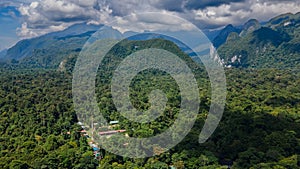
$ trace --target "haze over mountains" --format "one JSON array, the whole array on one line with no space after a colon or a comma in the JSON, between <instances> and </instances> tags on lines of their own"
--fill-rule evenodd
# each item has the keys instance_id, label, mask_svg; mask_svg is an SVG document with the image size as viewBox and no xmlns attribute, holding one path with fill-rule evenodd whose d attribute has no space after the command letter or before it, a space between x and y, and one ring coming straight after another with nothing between
<instances>
[{"instance_id":1,"label":"haze over mountains","mask_svg":"<svg viewBox=\"0 0 300 169\"><path fill-rule=\"evenodd\" d=\"M213 45L217 48L223 64L228 67L263 67L268 65L268 62L273 61L273 66L277 67L290 65L297 66L298 62L295 61L299 53L299 38L297 35L300 30L300 13L294 14L286 14L278 16L263 24L252 18L242 26L234 26L230 24L221 30L209 31L203 31L211 41ZM0 52L0 59L16 64L21 64L33 67L58 67L61 62L67 58L74 57L78 54L85 43L92 35L104 25L95 25L83 23L76 24L62 31L50 33L42 36L31 39L22 40L10 49ZM172 41L188 54L192 55L192 52L184 45L180 41L155 34L143 34L142 36L132 37L131 40L145 40L157 38L163 38ZM136 32L126 32L123 34L111 27L107 27L105 34L110 37L121 39L125 36L134 35ZM194 39L191 33L188 38Z\"/></svg>"},{"instance_id":2,"label":"haze over mountains","mask_svg":"<svg viewBox=\"0 0 300 169\"><path fill-rule=\"evenodd\" d=\"M283 168L294 169L300 167L300 84L300 13L280 15L263 24L253 18L241 26L228 25L221 30L209 31L204 32L216 48L221 59L215 57L225 68L226 80L221 78L210 78L212 74L221 75L214 68L198 64L193 52L179 40L183 37L189 40L199 54L216 53L207 42L192 33L172 32L169 37L146 31L139 36L134 32L121 32L105 25L88 25L84 23L74 25L62 31L50 33L36 38L23 40L11 48L0 52L0 78L0 168L49 168L125 169L129 168L154 169L184 168L188 169L209 168L234 168L238 169L251 168ZM138 73L128 85L128 100L132 105L124 104L120 107L134 107L145 120L149 116L143 116L143 112L148 110L159 117L148 123L139 123L123 116L123 112L119 110L114 98L122 101L122 94L115 96L112 86L121 89L126 84L121 81L114 86L115 72L130 55L151 48L166 50L178 56L191 69L198 87L200 104L195 124L181 142L174 147L166 149L158 145L169 140L159 139L155 145L149 145L147 141L132 145L129 138L150 138L164 133L173 126L183 122L184 126L176 128L177 133L167 136L171 140L178 137L179 132L184 131L189 118L180 119L183 102L199 105L181 92L181 82L167 72L151 68ZM77 59L87 41L92 46L83 57L103 51L107 41L97 41L95 34L103 38L121 39L128 36L133 36L115 45L102 60L95 75L95 91L89 92L87 78L80 78L83 97L76 97L76 87L72 71L77 60L82 60L87 68L79 66L74 72L84 72L82 77L94 70L92 59ZM112 153L106 149L102 141L96 142L98 130L103 131L114 132L122 130L125 137L116 140L121 146L112 146L122 151L124 146L141 154L146 154L145 150L153 151L156 156L144 158L127 158L128 149L125 149L124 157ZM199 135L204 130L210 115L214 118L215 111L223 107L218 101L214 103L214 95L220 99L219 91L226 93L226 102L220 123L212 135L206 142L199 144ZM164 110L159 114L156 110L152 111L152 91L162 92L167 100ZM149 63L143 59L130 60L125 64L133 68L142 63ZM100 111L93 113L94 108L88 104L93 93ZM163 66L178 68L177 63L166 62ZM104 119L115 124L101 126ZM178 40L171 37L172 33L181 36ZM83 103L83 108L76 109L76 105ZM225 90L219 90L219 86L227 85ZM181 71L176 77L184 77ZM82 120L82 115L90 120ZM204 45L196 46L199 41ZM130 110L124 112L132 114ZM219 83L214 86L212 82Z\"/></svg>"}]
</instances>

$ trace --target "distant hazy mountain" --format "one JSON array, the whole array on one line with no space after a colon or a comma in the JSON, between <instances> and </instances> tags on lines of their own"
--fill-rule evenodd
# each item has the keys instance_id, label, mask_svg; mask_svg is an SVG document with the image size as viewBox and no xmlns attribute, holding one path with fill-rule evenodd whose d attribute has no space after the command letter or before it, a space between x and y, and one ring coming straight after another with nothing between
<instances>
[{"instance_id":1,"label":"distant hazy mountain","mask_svg":"<svg viewBox=\"0 0 300 169\"><path fill-rule=\"evenodd\" d=\"M218 29L216 30L203 30L203 32L207 37L210 41L212 41L219 35L222 30L223 29Z\"/></svg>"},{"instance_id":2,"label":"distant hazy mountain","mask_svg":"<svg viewBox=\"0 0 300 169\"><path fill-rule=\"evenodd\" d=\"M215 47L217 48L226 42L227 38L230 34L234 32L236 33L240 33L241 30L240 29L233 26L233 25L230 24L228 25L223 29L220 32L213 40L212 42L214 46Z\"/></svg>"},{"instance_id":3,"label":"distant hazy mountain","mask_svg":"<svg viewBox=\"0 0 300 169\"><path fill-rule=\"evenodd\" d=\"M104 25L94 25L83 23L79 24L76 24L62 31L54 32L38 37L30 39L20 40L16 45L9 49L8 49L6 54L4 58L7 60L15 60L21 63L34 65L40 67L48 67L54 65L58 65L61 60L72 53L79 52L84 44L89 38L89 37Z\"/></svg>"},{"instance_id":4,"label":"distant hazy mountain","mask_svg":"<svg viewBox=\"0 0 300 169\"><path fill-rule=\"evenodd\" d=\"M88 32L95 32L104 25L98 25L83 23L78 23L80 24L75 24L64 30L47 34L46 36L49 37L64 37L78 35Z\"/></svg>"},{"instance_id":5,"label":"distant hazy mountain","mask_svg":"<svg viewBox=\"0 0 300 169\"><path fill-rule=\"evenodd\" d=\"M0 60L4 58L5 57L7 53L7 49L3 49L5 50L0 51Z\"/></svg>"},{"instance_id":6,"label":"distant hazy mountain","mask_svg":"<svg viewBox=\"0 0 300 169\"><path fill-rule=\"evenodd\" d=\"M98 37L102 39L110 38L113 39L121 39L123 38L123 34L117 30L112 28L113 27L106 26L104 26L100 29L102 30L100 30L94 34L94 37Z\"/></svg>"},{"instance_id":7,"label":"distant hazy mountain","mask_svg":"<svg viewBox=\"0 0 300 169\"><path fill-rule=\"evenodd\" d=\"M275 66L286 66L286 62L291 63L288 65L298 65L298 56L300 52L300 13L294 14L286 14L278 16L261 25L256 19L251 19L242 26L227 25L224 29L211 31L203 31L212 42L215 47L218 48L218 52L225 66L246 67L262 67L270 65L271 63ZM76 58L87 40L93 41L98 40L90 37L97 32L103 38L108 37L112 37L115 39L121 39L126 36L131 36L129 40L165 39L173 42L183 51L193 57L193 52L181 42L174 38L158 34L151 33L147 33L136 35L136 32L126 32L123 34L116 30L110 27L102 25L89 25L85 23L76 24L62 31L50 33L36 38L23 40L19 42L14 46L6 51L0 52L0 59L4 59L28 66L39 67L59 67L67 58ZM198 47L193 38L193 32L186 34L184 38L190 40L193 49ZM172 32L178 36L182 32ZM101 28L102 31L96 32Z\"/></svg>"},{"instance_id":8,"label":"distant hazy mountain","mask_svg":"<svg viewBox=\"0 0 300 169\"><path fill-rule=\"evenodd\" d=\"M242 30L240 34L240 36L243 36L241 37L245 36L250 33L255 32L253 31L257 30L261 28L261 25L258 20L254 19L250 19L249 21L245 23Z\"/></svg>"},{"instance_id":9,"label":"distant hazy mountain","mask_svg":"<svg viewBox=\"0 0 300 169\"><path fill-rule=\"evenodd\" d=\"M182 50L192 55L191 51L188 47L178 40L174 38L158 34L145 32L141 34L134 32L126 32L123 34L117 30L107 26L101 25L89 25L85 23L80 24L76 24L62 31L57 32L53 32L42 36L30 39L23 40L19 42L14 46L8 50L5 57L3 53L3 58L13 61L13 62L25 65L29 65L35 67L57 67L67 58L71 58L76 57L87 40L90 42L96 41L97 37L106 38L121 39L129 36L128 40L142 40L159 39L163 39L171 41L175 43ZM193 39L194 36L193 33L186 33L184 38L192 42L193 46L191 47L195 47L198 45ZM210 31L208 34L211 36L219 31ZM171 34L177 35L181 35L183 32L172 32Z\"/></svg>"}]
</instances>

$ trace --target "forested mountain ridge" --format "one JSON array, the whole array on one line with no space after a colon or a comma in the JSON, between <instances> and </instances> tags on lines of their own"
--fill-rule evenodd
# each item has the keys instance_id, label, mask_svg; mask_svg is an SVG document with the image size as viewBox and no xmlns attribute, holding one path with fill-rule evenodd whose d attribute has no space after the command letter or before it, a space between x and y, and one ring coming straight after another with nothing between
<instances>
[{"instance_id":1,"label":"forested mountain ridge","mask_svg":"<svg viewBox=\"0 0 300 169\"><path fill-rule=\"evenodd\" d=\"M267 67L271 65L267 63L271 61L274 67L294 66L298 66L297 56L299 52L299 35L300 13L296 14L284 14L273 18L266 23L260 24L256 19L251 19L242 26L234 26L230 24L226 26L223 30L210 32L205 31L211 39L214 46L218 48L218 52L226 67ZM74 25L62 31L50 33L42 36L31 39L26 39L19 42L14 46L6 51L1 52L0 59L22 67L56 68L68 58L72 58L77 56L85 43L98 29L104 25L89 25L83 23ZM153 34L146 34L141 36L139 40L144 40L158 38L163 38L175 42L184 51L189 51L186 47L176 40ZM111 37L122 38L123 34L111 28L110 31ZM126 35L132 33L126 31Z\"/></svg>"},{"instance_id":2,"label":"forested mountain ridge","mask_svg":"<svg viewBox=\"0 0 300 169\"><path fill-rule=\"evenodd\" d=\"M55 32L44 35L30 39L21 40L14 46L7 50L6 54L2 58L2 60L9 62L13 64L18 64L24 67L38 67L49 68L58 67L59 63L64 59L70 57L73 53L78 54L85 43L90 37L94 33L104 25L89 25L85 23L81 24L76 24L62 31Z\"/></svg>"},{"instance_id":3,"label":"forested mountain ridge","mask_svg":"<svg viewBox=\"0 0 300 169\"><path fill-rule=\"evenodd\" d=\"M224 64L232 69L225 68L227 88L227 99L223 117L217 129L207 142L198 144L199 134L207 117L210 105L210 85L208 76L203 66L196 63L174 43L163 39L137 40L124 40L112 48L99 67L96 83L96 93L99 108L107 120L117 120L121 122L113 129L126 129L126 134L132 137L149 137L164 132L175 120L180 108L180 94L178 86L172 77L164 72L153 69L141 72L133 79L130 88L130 98L133 105L140 110L147 110L150 106L148 95L152 90L159 89L166 93L169 101L162 116L150 123L142 124L129 121L117 111L112 100L110 85L113 71L124 58L135 51L150 48L161 48L178 55L192 70L198 82L200 93L200 108L196 123L186 138L179 144L166 152L153 157L138 159L131 159L106 152L103 158L99 161L94 159L93 152L87 143L87 139L80 134L82 128L77 124L78 120L73 106L72 95L72 71L83 42L90 37L93 31L84 32L68 35L62 33L62 37L56 39L51 46L45 46L46 50L35 49L33 54L22 59L12 60L12 66L4 65L0 72L0 168L62 168L86 168L125 169L129 168L154 169L167 169L171 167L193 169L203 168L210 169L224 169L230 167L239 169L278 168L296 169L300 167L300 94L299 84L300 74L297 69L299 29L298 15L286 14L273 19L268 23L260 27L254 19L245 25L246 33L241 36L241 31L229 33L225 43L219 47L219 54L224 60ZM251 55L245 58L238 55L251 54L251 49L258 49L258 56L263 52L263 57L258 57ZM53 48L61 48L67 42L70 46L66 45L66 50ZM286 50L289 55L282 55ZM55 71L59 66L62 71ZM237 53L236 57L230 56Z\"/></svg>"},{"instance_id":4,"label":"forested mountain ridge","mask_svg":"<svg viewBox=\"0 0 300 169\"><path fill-rule=\"evenodd\" d=\"M300 35L300 13L295 14L289 14L281 15L272 19L267 23L265 25L261 26L257 24L253 30L241 36L243 32L239 35L234 33L230 33L225 43L218 48L218 53L223 61L224 65L228 67L241 67L264 68L272 67L273 68L292 68L298 69L300 66L299 58L300 54L299 46L300 42L299 33Z\"/></svg>"}]
</instances>

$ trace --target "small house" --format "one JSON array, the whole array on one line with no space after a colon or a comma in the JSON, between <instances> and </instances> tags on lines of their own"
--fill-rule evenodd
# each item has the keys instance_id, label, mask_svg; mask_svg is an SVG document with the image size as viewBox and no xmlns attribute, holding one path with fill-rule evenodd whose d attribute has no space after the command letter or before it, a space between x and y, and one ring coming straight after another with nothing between
<instances>
[{"instance_id":1,"label":"small house","mask_svg":"<svg viewBox=\"0 0 300 169\"><path fill-rule=\"evenodd\" d=\"M115 125L119 123L119 121L110 121L109 124L111 125Z\"/></svg>"}]
</instances>

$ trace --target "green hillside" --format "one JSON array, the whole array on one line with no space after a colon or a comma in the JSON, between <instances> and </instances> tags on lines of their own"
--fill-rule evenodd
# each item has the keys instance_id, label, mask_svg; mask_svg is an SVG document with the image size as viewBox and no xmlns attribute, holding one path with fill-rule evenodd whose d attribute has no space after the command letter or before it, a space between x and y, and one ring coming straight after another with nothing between
<instances>
[{"instance_id":1,"label":"green hillside","mask_svg":"<svg viewBox=\"0 0 300 169\"><path fill-rule=\"evenodd\" d=\"M76 124L77 120L75 113L72 107L71 80L70 75L49 70L15 70L13 71L1 69L0 78L1 85L0 90L0 129L1 134L0 139L0 168L4 169L9 168L13 169L17 168L21 169L30 168L94 168L98 165L96 160L94 160L91 149L87 144L85 138L81 136L79 132L82 129Z\"/></svg>"},{"instance_id":2,"label":"green hillside","mask_svg":"<svg viewBox=\"0 0 300 169\"><path fill-rule=\"evenodd\" d=\"M169 101L163 115L151 123L141 124L132 122L122 116L115 109L110 92L110 80L113 71L123 58L134 51L134 46L140 46L139 50L151 47L165 49L176 54L187 62L192 69L199 83L201 102L199 114L194 127L187 137L179 144L167 152L150 158L138 159L125 158L106 152L104 158L98 162L94 160L91 149L87 144L87 140L79 134L80 126L76 125L77 119L73 108L71 90L72 74L38 69L26 70L22 69L10 71L6 69L1 72L0 104L1 120L1 168L130 168L168 168L172 166L179 168L227 168L227 165L232 165L236 168L260 168L264 167L275 168L297 168L299 164L300 146L300 123L299 108L300 104L299 73L291 70L265 69L230 69L226 71L228 93L226 107L222 121L213 136L204 144L199 144L198 139L201 129L208 112L210 103L210 95L209 80L202 66L197 65L174 44L168 41L155 39L146 41L124 41L115 46L106 57L99 69L96 90L100 110L107 120L119 120L120 124L114 129L126 129L129 136L136 137L149 137L165 131L175 120L180 108L180 98L178 87L172 78L166 73L156 70L150 70L142 72L135 77L131 85L131 100L134 106L140 110L145 110L150 107L147 95L154 89L161 89L166 93ZM66 62L66 65L71 72L75 60L71 59Z\"/></svg>"},{"instance_id":3,"label":"green hillside","mask_svg":"<svg viewBox=\"0 0 300 169\"><path fill-rule=\"evenodd\" d=\"M78 118L74 109L72 94L73 69L82 46L90 36L92 32L60 32L60 35L44 38L31 39L34 48L23 41L9 51L12 57L9 64L0 63L0 168L7 169L25 169L29 168L40 169L90 168L95 169L168 169L172 167L179 169L225 169L229 167L237 169L253 169L266 168L295 169L300 168L300 74L298 70L300 54L300 14L286 14L274 18L264 25L260 26L256 20L251 20L245 24L243 30L236 29L230 26L228 31L224 31L222 36L215 38L221 41L218 52L224 63L226 73L227 97L223 118L214 133L204 144L199 144L199 134L208 115L211 101L211 91L209 78L204 66L195 62L176 45L171 41L159 39L144 40L124 40L113 47L100 64L97 74L95 91L100 112L108 121L118 121L119 125L111 126L112 130L126 130L125 134L131 137L141 138L154 136L167 130L179 116L181 97L178 84L168 73L155 69L144 70L134 77L130 85L130 100L135 108L141 111L148 110L151 105L149 98L150 92L156 89L160 89L165 93L168 100L163 114L153 121L143 124L131 121L123 116L117 111L112 99L111 88L111 82L114 71L127 56L140 50L151 48L165 49L181 58L191 69L198 83L200 100L200 108L195 125L183 141L163 154L160 147L155 147L156 156L142 159L134 159L118 156L104 150L101 160L94 158L93 151L88 142L92 140L79 132L83 129L78 123ZM12 55L21 51L22 55ZM31 51L29 55L25 55L26 51ZM98 40L92 45L97 46ZM36 47L41 41L41 47ZM80 29L80 24L75 30Z\"/></svg>"},{"instance_id":4,"label":"green hillside","mask_svg":"<svg viewBox=\"0 0 300 169\"><path fill-rule=\"evenodd\" d=\"M232 37L228 37L227 42L220 46L218 50L220 56L224 61L226 66L241 67L264 68L290 68L292 67L296 69L300 67L299 62L300 50L299 46L300 20L299 14L287 14L272 19L264 26L254 31L249 33L244 36L232 40Z\"/></svg>"}]
</instances>

